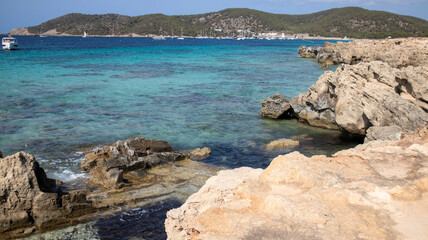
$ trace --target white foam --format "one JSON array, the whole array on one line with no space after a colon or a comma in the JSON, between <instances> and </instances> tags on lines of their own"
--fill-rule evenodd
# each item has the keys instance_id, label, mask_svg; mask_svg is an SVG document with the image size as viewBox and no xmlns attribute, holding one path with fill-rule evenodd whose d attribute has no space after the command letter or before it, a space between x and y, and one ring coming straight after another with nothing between
<instances>
[{"instance_id":1,"label":"white foam","mask_svg":"<svg viewBox=\"0 0 428 240\"><path fill-rule=\"evenodd\" d=\"M61 172L53 172L50 174L54 177L53 178L66 182L72 181L83 178L87 178L87 174L85 173L79 173L73 172L67 169L66 169Z\"/></svg>"}]
</instances>

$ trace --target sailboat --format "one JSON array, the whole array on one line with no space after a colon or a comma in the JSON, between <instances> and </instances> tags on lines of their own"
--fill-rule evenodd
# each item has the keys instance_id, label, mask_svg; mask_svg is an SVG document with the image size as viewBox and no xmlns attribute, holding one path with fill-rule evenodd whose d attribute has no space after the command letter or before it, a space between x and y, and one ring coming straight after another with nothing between
<instances>
[{"instance_id":1,"label":"sailboat","mask_svg":"<svg viewBox=\"0 0 428 240\"><path fill-rule=\"evenodd\" d=\"M87 36L87 34L84 30L83 38L86 38Z\"/></svg>"},{"instance_id":2,"label":"sailboat","mask_svg":"<svg viewBox=\"0 0 428 240\"><path fill-rule=\"evenodd\" d=\"M40 30L39 37L46 37L46 35L42 35L42 30L43 22L40 27Z\"/></svg>"},{"instance_id":3,"label":"sailboat","mask_svg":"<svg viewBox=\"0 0 428 240\"><path fill-rule=\"evenodd\" d=\"M181 28L181 34L179 38L176 39L180 40L184 40L183 36L182 38L183 32L183 28Z\"/></svg>"}]
</instances>

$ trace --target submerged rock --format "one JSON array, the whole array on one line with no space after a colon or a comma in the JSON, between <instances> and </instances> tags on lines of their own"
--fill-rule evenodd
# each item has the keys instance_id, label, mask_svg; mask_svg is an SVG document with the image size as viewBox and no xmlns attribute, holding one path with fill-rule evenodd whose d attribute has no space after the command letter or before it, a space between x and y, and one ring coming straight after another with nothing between
<instances>
[{"instance_id":1,"label":"submerged rock","mask_svg":"<svg viewBox=\"0 0 428 240\"><path fill-rule=\"evenodd\" d=\"M262 106L260 114L263 117L275 119L283 117L291 117L292 114L291 109L291 105L289 104L289 100L280 94L276 93L272 96L267 98L268 99L261 100Z\"/></svg>"},{"instance_id":2,"label":"submerged rock","mask_svg":"<svg viewBox=\"0 0 428 240\"><path fill-rule=\"evenodd\" d=\"M97 184L107 189L112 188L114 189L123 187L130 182L124 178L124 173L143 169L147 169L157 165L173 161L177 161L186 159L186 154L175 152L171 145L165 141L146 139L141 137L137 137L122 141L118 141L112 145L103 147L85 155L85 159L81 164L82 169L89 172L89 179L92 183Z\"/></svg>"},{"instance_id":3,"label":"submerged rock","mask_svg":"<svg viewBox=\"0 0 428 240\"><path fill-rule=\"evenodd\" d=\"M268 143L266 147L267 147L268 151L270 148L270 150L278 148L293 148L298 146L299 145L299 141L288 139L283 138L281 139L275 140Z\"/></svg>"},{"instance_id":4,"label":"submerged rock","mask_svg":"<svg viewBox=\"0 0 428 240\"><path fill-rule=\"evenodd\" d=\"M190 152L190 159L202 159L206 158L210 155L211 151L211 149L207 147L203 147L205 148L197 148Z\"/></svg>"},{"instance_id":5,"label":"submerged rock","mask_svg":"<svg viewBox=\"0 0 428 240\"><path fill-rule=\"evenodd\" d=\"M232 170L220 171L217 176L208 179L206 183L197 193L192 195L181 207L168 211L165 223L168 239L355 239L412 239L428 235L426 224L428 217L428 150L428 127L420 128L418 133L402 134L400 141L386 141L378 140L347 150L336 153L332 157L320 156L307 157L297 152L292 153L275 158L266 170L245 167Z\"/></svg>"}]
</instances>

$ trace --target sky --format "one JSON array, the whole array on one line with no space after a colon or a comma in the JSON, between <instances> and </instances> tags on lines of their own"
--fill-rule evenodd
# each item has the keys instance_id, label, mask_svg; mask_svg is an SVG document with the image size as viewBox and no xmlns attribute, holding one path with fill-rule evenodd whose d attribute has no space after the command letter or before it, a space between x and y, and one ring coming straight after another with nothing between
<instances>
[{"instance_id":1,"label":"sky","mask_svg":"<svg viewBox=\"0 0 428 240\"><path fill-rule=\"evenodd\" d=\"M143 15L153 13L162 13L168 15L197 14L217 11L229 8L249 8L273 13L290 14L306 14L339 7L354 6L360 7L371 10L380 10L405 15L413 16L428 20L428 0L12 0L0 0L0 33L5 33L10 32L13 28L22 27L34 26L51 19L70 13L100 14L109 13L114 13L131 16Z\"/></svg>"}]
</instances>

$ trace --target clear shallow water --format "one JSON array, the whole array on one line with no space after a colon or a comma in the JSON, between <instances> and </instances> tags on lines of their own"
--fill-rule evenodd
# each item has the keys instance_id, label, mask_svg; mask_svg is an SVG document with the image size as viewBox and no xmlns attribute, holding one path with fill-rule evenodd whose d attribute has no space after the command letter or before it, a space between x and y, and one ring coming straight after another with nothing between
<instances>
[{"instance_id":1,"label":"clear shallow water","mask_svg":"<svg viewBox=\"0 0 428 240\"><path fill-rule=\"evenodd\" d=\"M259 116L260 100L278 92L290 98L306 91L323 72L314 60L299 58L297 48L301 45L321 45L323 41L312 42L295 40L287 41L247 40L243 41L198 39L156 41L144 38L18 37L20 51L0 51L0 148L6 156L22 150L34 155L50 176L67 182L87 176L79 168L83 157L82 149L136 136L166 140L170 142L177 151L206 146L212 148L212 155L205 162L230 168L245 166L265 168L275 156L297 150L307 155L332 153L357 144L342 138L339 132L315 128L297 122L264 119ZM91 223L71 227L63 231L55 231L42 238L49 239L67 239L71 236L89 239L124 239L131 237L150 239L165 239L163 224L166 211L181 204L175 198L167 201L101 218ZM297 137L301 143L298 148L267 151L264 144L276 139Z\"/></svg>"},{"instance_id":2,"label":"clear shallow water","mask_svg":"<svg viewBox=\"0 0 428 240\"><path fill-rule=\"evenodd\" d=\"M248 166L255 167L266 167L274 156L292 151L288 149L277 152L264 151L263 145L272 140L308 133L313 140L304 142L296 149L307 155L332 153L355 143L340 140L338 132L317 129L292 121L276 121L259 118L260 100L278 92L289 98L307 90L323 72L315 61L300 58L296 52L299 45L321 45L323 41L279 40L250 40L242 41L228 40L194 39L157 41L145 38L18 37L20 51L0 51L0 149L7 155L23 150L36 156L50 176L66 181L85 175L78 169L83 156L79 149L100 144L107 144L138 135L150 138L167 140L178 150L207 146L213 149L212 156L205 162L232 167Z\"/></svg>"}]
</instances>

